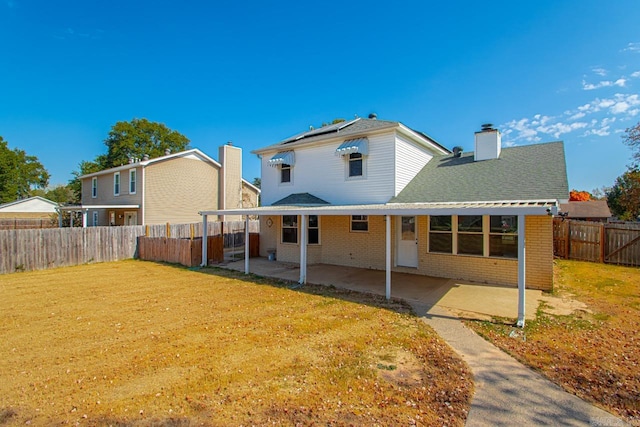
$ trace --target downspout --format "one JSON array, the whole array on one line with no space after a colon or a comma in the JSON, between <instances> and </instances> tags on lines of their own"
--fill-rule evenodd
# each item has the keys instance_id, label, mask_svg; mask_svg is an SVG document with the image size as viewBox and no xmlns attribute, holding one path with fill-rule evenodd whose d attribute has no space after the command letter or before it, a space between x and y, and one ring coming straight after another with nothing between
<instances>
[{"instance_id":1,"label":"downspout","mask_svg":"<svg viewBox=\"0 0 640 427\"><path fill-rule=\"evenodd\" d=\"M386 243L385 254L386 266L385 270L386 274L386 298L388 301L391 297L391 216L387 214L385 218L386 220Z\"/></svg>"},{"instance_id":2,"label":"downspout","mask_svg":"<svg viewBox=\"0 0 640 427\"><path fill-rule=\"evenodd\" d=\"M207 251L207 246L208 232L207 225L208 217L206 214L202 214L203 219L202 238L202 256L201 267L207 267L208 256Z\"/></svg>"},{"instance_id":3,"label":"downspout","mask_svg":"<svg viewBox=\"0 0 640 427\"><path fill-rule=\"evenodd\" d=\"M145 170L144 166L141 166L140 170L142 183L141 194L140 212L142 219L142 223L139 225L146 225L145 210L145 191L146 187L145 176Z\"/></svg>"}]
</instances>

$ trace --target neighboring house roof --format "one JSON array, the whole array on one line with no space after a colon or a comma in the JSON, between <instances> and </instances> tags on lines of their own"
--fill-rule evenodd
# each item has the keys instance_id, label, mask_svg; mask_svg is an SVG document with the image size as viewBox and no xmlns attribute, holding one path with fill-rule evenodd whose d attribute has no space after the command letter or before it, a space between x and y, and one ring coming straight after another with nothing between
<instances>
[{"instance_id":1,"label":"neighboring house roof","mask_svg":"<svg viewBox=\"0 0 640 427\"><path fill-rule=\"evenodd\" d=\"M295 193L273 203L272 206L312 206L329 205L330 203L313 195L309 193Z\"/></svg>"},{"instance_id":2,"label":"neighboring house roof","mask_svg":"<svg viewBox=\"0 0 640 427\"><path fill-rule=\"evenodd\" d=\"M608 218L612 216L611 212L605 200L595 200L591 201L570 201L567 203L562 203L560 206L560 211L568 213L567 218Z\"/></svg>"},{"instance_id":3,"label":"neighboring house roof","mask_svg":"<svg viewBox=\"0 0 640 427\"><path fill-rule=\"evenodd\" d=\"M434 157L397 196L391 199L390 203L426 203L514 200L568 200L569 193L563 144L562 142L549 143L503 148L498 159L474 161L474 153L465 153L458 157L451 155Z\"/></svg>"},{"instance_id":4,"label":"neighboring house roof","mask_svg":"<svg viewBox=\"0 0 640 427\"><path fill-rule=\"evenodd\" d=\"M208 156L198 149L192 149L159 157L127 164L84 175L79 177L81 179L107 174L130 169L137 166L145 167L149 165L179 157L183 158L192 156L212 164L217 167L221 167L220 163Z\"/></svg>"},{"instance_id":5,"label":"neighboring house roof","mask_svg":"<svg viewBox=\"0 0 640 427\"><path fill-rule=\"evenodd\" d=\"M261 193L261 189L252 184L243 178L242 180L242 184L248 187L258 193Z\"/></svg>"},{"instance_id":6,"label":"neighboring house roof","mask_svg":"<svg viewBox=\"0 0 640 427\"><path fill-rule=\"evenodd\" d=\"M55 209L59 204L48 199L38 196L27 198L0 205L0 211L9 212L55 212Z\"/></svg>"},{"instance_id":7,"label":"neighboring house roof","mask_svg":"<svg viewBox=\"0 0 640 427\"><path fill-rule=\"evenodd\" d=\"M440 144L432 138L425 134L411 129L399 122L383 120L357 118L353 120L342 122L303 132L277 143L251 152L257 154L276 149L276 150L291 149L296 146L339 137L351 137L359 135L365 135L371 132L379 130L398 128L406 132L415 134L418 138L423 139L436 146L446 153L451 151Z\"/></svg>"}]
</instances>

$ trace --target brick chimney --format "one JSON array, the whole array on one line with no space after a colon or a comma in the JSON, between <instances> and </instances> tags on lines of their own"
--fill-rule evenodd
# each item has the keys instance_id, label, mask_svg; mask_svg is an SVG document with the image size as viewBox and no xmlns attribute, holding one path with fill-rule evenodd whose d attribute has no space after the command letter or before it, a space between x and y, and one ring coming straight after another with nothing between
<instances>
[{"instance_id":1,"label":"brick chimney","mask_svg":"<svg viewBox=\"0 0 640 427\"><path fill-rule=\"evenodd\" d=\"M499 158L501 151L501 135L499 130L493 128L493 124L483 124L481 131L475 133L475 145L474 160L477 161L493 159Z\"/></svg>"}]
</instances>

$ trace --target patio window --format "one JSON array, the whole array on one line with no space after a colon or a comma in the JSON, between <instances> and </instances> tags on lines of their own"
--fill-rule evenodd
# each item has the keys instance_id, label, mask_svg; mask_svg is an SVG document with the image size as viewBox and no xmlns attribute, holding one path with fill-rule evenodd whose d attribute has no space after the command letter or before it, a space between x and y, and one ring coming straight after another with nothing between
<instances>
[{"instance_id":1,"label":"patio window","mask_svg":"<svg viewBox=\"0 0 640 427\"><path fill-rule=\"evenodd\" d=\"M98 182L97 177L93 177L92 180L92 198L97 198Z\"/></svg>"},{"instance_id":2,"label":"patio window","mask_svg":"<svg viewBox=\"0 0 640 427\"><path fill-rule=\"evenodd\" d=\"M129 172L129 193L131 194L135 194L136 192L136 169L130 169Z\"/></svg>"},{"instance_id":3,"label":"patio window","mask_svg":"<svg viewBox=\"0 0 640 427\"><path fill-rule=\"evenodd\" d=\"M490 216L489 249L489 256L494 257L517 258L518 254L518 227L517 216L513 215L508 215L504 216Z\"/></svg>"},{"instance_id":4,"label":"patio window","mask_svg":"<svg viewBox=\"0 0 640 427\"><path fill-rule=\"evenodd\" d=\"M319 217L316 215L309 215L308 220L308 244L319 244Z\"/></svg>"},{"instance_id":5,"label":"patio window","mask_svg":"<svg viewBox=\"0 0 640 427\"><path fill-rule=\"evenodd\" d=\"M119 196L120 194L120 172L115 172L114 175L113 179L114 183L114 196Z\"/></svg>"},{"instance_id":6,"label":"patio window","mask_svg":"<svg viewBox=\"0 0 640 427\"><path fill-rule=\"evenodd\" d=\"M92 212L93 226L98 226L98 211L94 211Z\"/></svg>"},{"instance_id":7,"label":"patio window","mask_svg":"<svg viewBox=\"0 0 640 427\"><path fill-rule=\"evenodd\" d=\"M452 216L430 216L429 221L429 252L452 253L453 251L453 239Z\"/></svg>"},{"instance_id":8,"label":"patio window","mask_svg":"<svg viewBox=\"0 0 640 427\"><path fill-rule=\"evenodd\" d=\"M290 183L291 181L291 165L284 163L280 165L280 182L283 183Z\"/></svg>"},{"instance_id":9,"label":"patio window","mask_svg":"<svg viewBox=\"0 0 640 427\"><path fill-rule=\"evenodd\" d=\"M368 216L366 215L352 215L351 218L351 228L350 228L352 232L367 232L368 230Z\"/></svg>"},{"instance_id":10,"label":"patio window","mask_svg":"<svg viewBox=\"0 0 640 427\"><path fill-rule=\"evenodd\" d=\"M483 218L481 215L480 215L465 215L461 216L458 216L458 254L477 255L483 256L484 252Z\"/></svg>"},{"instance_id":11,"label":"patio window","mask_svg":"<svg viewBox=\"0 0 640 427\"><path fill-rule=\"evenodd\" d=\"M298 232L298 219L297 215L282 215L282 243L298 243L298 238L297 236Z\"/></svg>"}]
</instances>

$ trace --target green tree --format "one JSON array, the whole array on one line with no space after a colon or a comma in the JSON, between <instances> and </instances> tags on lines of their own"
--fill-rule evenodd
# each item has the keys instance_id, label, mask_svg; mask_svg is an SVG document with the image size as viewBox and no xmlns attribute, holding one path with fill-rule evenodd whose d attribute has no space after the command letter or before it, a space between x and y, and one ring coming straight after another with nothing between
<instances>
[{"instance_id":1,"label":"green tree","mask_svg":"<svg viewBox=\"0 0 640 427\"><path fill-rule=\"evenodd\" d=\"M74 177L69 183L75 193L77 202L81 201L81 185L80 176L129 163L129 158L142 159L146 156L153 158L163 156L167 150L171 152L179 152L188 149L189 139L177 131L172 130L162 123L152 122L146 119L134 119L128 122L124 121L118 122L113 126L104 142L107 147L107 153L99 155L92 161L84 161L80 163L79 170L73 172Z\"/></svg>"},{"instance_id":2,"label":"green tree","mask_svg":"<svg viewBox=\"0 0 640 427\"><path fill-rule=\"evenodd\" d=\"M626 129L625 134L623 137L625 144L631 148L634 161L634 166L637 167L640 165L640 122L636 124L636 125Z\"/></svg>"},{"instance_id":3,"label":"green tree","mask_svg":"<svg viewBox=\"0 0 640 427\"><path fill-rule=\"evenodd\" d=\"M607 198L607 202L613 214L622 220L637 220L640 215L640 169L630 169L615 180L614 186L607 190L606 194Z\"/></svg>"},{"instance_id":4,"label":"green tree","mask_svg":"<svg viewBox=\"0 0 640 427\"><path fill-rule=\"evenodd\" d=\"M49 174L42 164L38 160L36 156L28 156L25 151L17 149L10 150L7 142L0 135L0 203L6 203L28 197L34 188L43 188L47 186L49 178Z\"/></svg>"},{"instance_id":5,"label":"green tree","mask_svg":"<svg viewBox=\"0 0 640 427\"><path fill-rule=\"evenodd\" d=\"M257 177L256 176L253 180L252 185L253 185L258 188L261 188L261 178Z\"/></svg>"}]
</instances>

